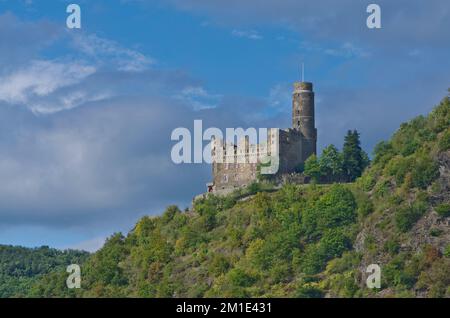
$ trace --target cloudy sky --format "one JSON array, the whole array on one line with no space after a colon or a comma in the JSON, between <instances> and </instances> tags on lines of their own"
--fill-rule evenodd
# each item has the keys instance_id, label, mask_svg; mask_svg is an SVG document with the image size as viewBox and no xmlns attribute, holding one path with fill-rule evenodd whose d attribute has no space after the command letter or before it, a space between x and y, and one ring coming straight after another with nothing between
<instances>
[{"instance_id":1,"label":"cloudy sky","mask_svg":"<svg viewBox=\"0 0 450 318\"><path fill-rule=\"evenodd\" d=\"M92 249L98 248L105 237L116 231L127 232L141 215L161 213L169 203L187 207L194 195L203 192L211 170L207 165L174 165L170 158L172 130L178 127L192 128L194 119L202 119L204 127L289 127L292 83L299 79L299 64L306 64L306 79L315 85L319 148L332 142L340 148L346 129L359 129L364 147L369 153L377 141L388 138L402 122L420 114L426 114L445 95L450 83L450 5L447 0L418 1L358 0L317 0L88 0L0 0L0 244ZM372 31L366 27L367 4L377 2L382 8L382 29ZM74 30L66 28L66 6L71 3L79 4L82 11L82 29Z\"/></svg>"}]
</instances>

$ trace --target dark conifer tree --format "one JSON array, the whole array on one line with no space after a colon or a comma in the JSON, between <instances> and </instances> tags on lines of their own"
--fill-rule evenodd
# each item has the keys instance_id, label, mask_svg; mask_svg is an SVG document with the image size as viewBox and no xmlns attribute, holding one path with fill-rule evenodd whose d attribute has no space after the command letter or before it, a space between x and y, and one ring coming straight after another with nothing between
<instances>
[{"instance_id":1,"label":"dark conifer tree","mask_svg":"<svg viewBox=\"0 0 450 318\"><path fill-rule=\"evenodd\" d=\"M343 152L343 161L344 173L349 181L353 181L357 178L360 177L363 171L368 164L368 159L367 154L365 154L361 147L360 140L360 136L357 130L349 130L346 136L344 141Z\"/></svg>"}]
</instances>

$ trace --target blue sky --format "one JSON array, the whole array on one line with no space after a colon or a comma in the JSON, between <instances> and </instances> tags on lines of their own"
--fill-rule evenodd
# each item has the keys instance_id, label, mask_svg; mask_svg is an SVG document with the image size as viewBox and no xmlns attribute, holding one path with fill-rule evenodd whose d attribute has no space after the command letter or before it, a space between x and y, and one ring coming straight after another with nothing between
<instances>
[{"instance_id":1,"label":"blue sky","mask_svg":"<svg viewBox=\"0 0 450 318\"><path fill-rule=\"evenodd\" d=\"M60 248L74 247L92 250L98 247L105 237L116 231L127 232L141 215L161 213L169 203L187 207L193 196L203 191L210 178L210 168L205 165L174 165L170 159L170 132L177 127L192 128L194 119L203 119L204 126L229 127L287 127L290 123L292 83L300 78L299 63L306 63L306 80L314 82L316 97L317 126L319 130L319 148L331 143L340 147L347 128L361 131L363 145L369 153L377 142L390 136L401 123L417 115L428 113L446 93L450 83L450 6L446 0L424 1L377 1L382 10L382 30L369 30L366 26L366 6L374 1L341 0L337 6L336 1L268 0L101 0L97 1L29 0L0 0L0 179L0 243L30 246L48 245ZM82 12L82 30L66 29L66 6L70 3L80 4Z\"/></svg>"}]
</instances>

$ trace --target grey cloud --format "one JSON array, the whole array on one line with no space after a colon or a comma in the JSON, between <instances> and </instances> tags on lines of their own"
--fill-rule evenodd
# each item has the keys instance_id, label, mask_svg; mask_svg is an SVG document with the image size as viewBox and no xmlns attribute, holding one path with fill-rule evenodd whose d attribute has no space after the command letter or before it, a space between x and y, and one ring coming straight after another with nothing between
<instances>
[{"instance_id":1,"label":"grey cloud","mask_svg":"<svg viewBox=\"0 0 450 318\"><path fill-rule=\"evenodd\" d=\"M411 1L403 0L399 1L381 0L375 2L382 7L382 29L377 31L370 30L365 26L368 15L365 8L374 1L336 0L309 1L303 0L262 0L231 0L227 1L215 0L168 0L172 4L181 9L202 14L212 15L215 19L226 25L240 26L268 24L284 26L299 31L305 38L327 38L343 42L354 41L367 45L391 47L406 46L420 46L449 47L447 39L450 26L450 9L446 0L426 1Z\"/></svg>"},{"instance_id":2,"label":"grey cloud","mask_svg":"<svg viewBox=\"0 0 450 318\"><path fill-rule=\"evenodd\" d=\"M0 187L0 223L52 224L62 226L86 224L116 217L123 213L133 216L141 212L156 213L174 196L176 201L188 202L193 188L202 189L202 184L187 185L188 180L201 176L201 167L175 166L170 159L170 133L174 126L182 123L180 118L192 118L183 109L165 101L128 99L111 101L56 114L44 120L21 113L21 109L1 107L3 114L11 122L4 129L0 146L0 176L5 181Z\"/></svg>"},{"instance_id":3,"label":"grey cloud","mask_svg":"<svg viewBox=\"0 0 450 318\"><path fill-rule=\"evenodd\" d=\"M6 72L19 63L33 59L41 49L54 43L61 35L61 28L57 27L53 22L42 20L35 22L24 22L11 13L7 12L0 15L0 50L2 53L0 57L1 73Z\"/></svg>"},{"instance_id":4,"label":"grey cloud","mask_svg":"<svg viewBox=\"0 0 450 318\"><path fill-rule=\"evenodd\" d=\"M86 34L77 39L83 43L74 57L64 56L57 60L38 59L41 49L49 46L47 24L27 24L11 16L1 16L0 20L17 29L17 37L31 26L37 35L43 33L43 38L29 43L33 60L17 60L11 63L11 67L1 75L4 80L0 86L0 178L5 181L0 185L0 224L51 226L59 228L114 225L134 222L139 215L159 213L169 203L188 205L195 194L204 191L204 183L210 179L210 167L205 165L174 165L169 157L173 143L170 139L171 131L178 127L192 128L194 119L203 119L205 127L214 126L220 127L253 124L251 116L239 116L252 108L264 109L262 101L228 97L206 91L200 82L181 72L148 67L150 59L139 53L122 48L116 43ZM70 38L66 33L54 33L62 45L68 45ZM213 108L195 107L204 102L214 102ZM15 48L14 40L4 39L3 44ZM28 46L17 46L17 50L27 51Z\"/></svg>"},{"instance_id":5,"label":"grey cloud","mask_svg":"<svg viewBox=\"0 0 450 318\"><path fill-rule=\"evenodd\" d=\"M210 178L210 167L206 165L174 165L170 157L171 148L175 143L170 140L171 131L179 126L192 130L194 119L204 119L204 129L211 126L223 128L227 127L256 125L260 120L253 115L265 109L265 101L235 97L226 97L214 108L196 110L189 101L176 99L176 93L190 87L198 87L199 83L182 73L157 70L149 70L144 72L99 71L80 82L53 91L46 97L56 103L61 96L70 96L75 91L93 92L109 89L115 93L113 97L100 101L89 101L75 108L46 115L35 115L26 108L13 107L4 103L0 107L0 178L7 181L0 185L0 224L27 224L63 227L97 226L101 224L121 224L142 215L159 213L167 204L174 203L183 206L189 205L193 195L204 191L205 184Z\"/></svg>"}]
</instances>

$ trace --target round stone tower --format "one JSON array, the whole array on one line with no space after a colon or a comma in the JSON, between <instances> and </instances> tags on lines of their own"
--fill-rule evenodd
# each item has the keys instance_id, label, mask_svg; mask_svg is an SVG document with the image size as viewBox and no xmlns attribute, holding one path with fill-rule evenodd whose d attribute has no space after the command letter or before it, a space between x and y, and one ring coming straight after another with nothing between
<instances>
[{"instance_id":1,"label":"round stone tower","mask_svg":"<svg viewBox=\"0 0 450 318\"><path fill-rule=\"evenodd\" d=\"M292 127L300 131L306 140L307 139L310 143L310 151L316 152L317 131L315 127L315 106L314 99L313 84L309 82L296 82L294 85L293 99L292 116L293 122Z\"/></svg>"}]
</instances>

